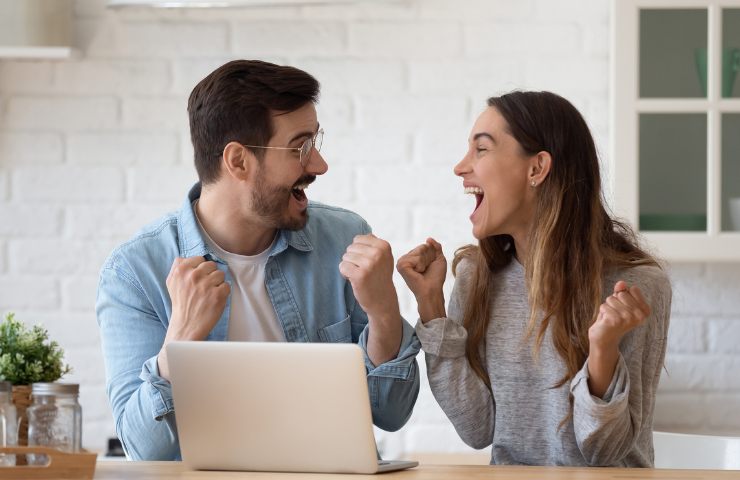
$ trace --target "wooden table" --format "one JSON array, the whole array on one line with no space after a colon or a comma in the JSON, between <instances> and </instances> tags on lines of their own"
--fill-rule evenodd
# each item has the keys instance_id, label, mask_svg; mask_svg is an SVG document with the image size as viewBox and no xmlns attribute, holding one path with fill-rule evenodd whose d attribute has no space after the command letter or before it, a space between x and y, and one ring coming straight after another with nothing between
<instances>
[{"instance_id":1,"label":"wooden table","mask_svg":"<svg viewBox=\"0 0 740 480\"><path fill-rule=\"evenodd\" d=\"M591 468L552 467L422 465L413 469L397 472L374 475L306 474L248 472L230 472L190 471L180 462L114 462L98 462L95 475L95 480L127 480L132 479L171 480L179 479L196 480L217 479L310 480L322 479L337 480L360 480L364 479L385 480L469 480L482 479L505 480L630 480L651 479L674 480L703 480L726 479L740 480L740 471L676 470L647 469Z\"/></svg>"}]
</instances>

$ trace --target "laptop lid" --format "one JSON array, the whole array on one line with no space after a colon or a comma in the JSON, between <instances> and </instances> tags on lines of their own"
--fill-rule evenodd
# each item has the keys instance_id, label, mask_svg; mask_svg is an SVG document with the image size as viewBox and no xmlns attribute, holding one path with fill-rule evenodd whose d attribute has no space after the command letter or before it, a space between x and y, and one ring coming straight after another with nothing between
<instances>
[{"instance_id":1,"label":"laptop lid","mask_svg":"<svg viewBox=\"0 0 740 480\"><path fill-rule=\"evenodd\" d=\"M179 440L183 460L191 469L340 473L376 473L378 468L365 368L361 349L355 344L207 342L175 342L167 346Z\"/></svg>"}]
</instances>

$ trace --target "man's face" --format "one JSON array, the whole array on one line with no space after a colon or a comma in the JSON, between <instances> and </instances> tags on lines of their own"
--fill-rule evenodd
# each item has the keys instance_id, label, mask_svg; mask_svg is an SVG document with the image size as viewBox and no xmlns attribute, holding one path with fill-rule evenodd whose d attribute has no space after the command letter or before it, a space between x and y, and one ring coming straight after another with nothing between
<instances>
[{"instance_id":1,"label":"man's face","mask_svg":"<svg viewBox=\"0 0 740 480\"><path fill-rule=\"evenodd\" d=\"M269 227L292 230L298 230L304 227L308 218L307 210L308 202L305 190L317 177L327 171L328 166L317 150L313 148L308 158L303 159L303 167L300 162L300 153L296 150L284 150L266 149L262 160L254 179L252 194L252 209ZM310 103L291 113L277 113L273 115L274 134L266 146L274 147L286 147L299 149L306 140L314 137L319 128L315 106Z\"/></svg>"}]
</instances>

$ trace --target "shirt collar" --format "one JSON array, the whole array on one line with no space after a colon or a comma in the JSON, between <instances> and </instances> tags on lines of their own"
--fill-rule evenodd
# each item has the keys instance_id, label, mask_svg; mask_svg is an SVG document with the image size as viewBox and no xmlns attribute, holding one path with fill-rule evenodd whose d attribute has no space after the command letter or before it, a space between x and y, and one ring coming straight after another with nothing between
<instances>
[{"instance_id":1,"label":"shirt collar","mask_svg":"<svg viewBox=\"0 0 740 480\"><path fill-rule=\"evenodd\" d=\"M213 255L201 233L195 214L193 203L201 196L201 183L197 182L190 190L178 214L178 223L180 250L182 257ZM281 229L279 230L277 239L274 243L270 256L276 255L290 247L302 252L309 252L314 250L305 228L296 231Z\"/></svg>"}]
</instances>

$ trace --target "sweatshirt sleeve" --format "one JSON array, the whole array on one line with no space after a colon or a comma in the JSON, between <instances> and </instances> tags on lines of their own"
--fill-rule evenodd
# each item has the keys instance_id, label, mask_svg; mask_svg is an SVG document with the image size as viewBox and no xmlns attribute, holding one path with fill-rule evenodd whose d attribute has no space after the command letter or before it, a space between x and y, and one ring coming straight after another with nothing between
<instances>
[{"instance_id":1,"label":"sweatshirt sleeve","mask_svg":"<svg viewBox=\"0 0 740 480\"><path fill-rule=\"evenodd\" d=\"M652 421L656 392L665 356L671 301L671 286L663 271L656 267L634 268L640 274L634 281L644 293L652 311L642 326L628 333L621 342L618 363L611 382L604 396L600 398L591 395L588 385L588 358L571 382L570 389L573 399L573 422L577 444L587 463L592 466L602 466L618 464L632 449L637 439L645 429L652 429Z\"/></svg>"},{"instance_id":2,"label":"sweatshirt sleeve","mask_svg":"<svg viewBox=\"0 0 740 480\"><path fill-rule=\"evenodd\" d=\"M492 444L495 416L495 405L492 392L471 368L465 355L467 332L462 324L463 308L468 291L467 285L471 270L464 260L459 267L448 310L448 317L434 319L424 324L420 320L416 326L416 332L425 353L428 378L433 395L463 441L473 448L482 449Z\"/></svg>"}]
</instances>

